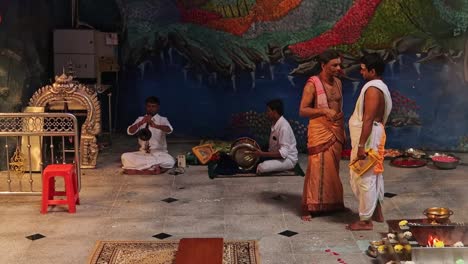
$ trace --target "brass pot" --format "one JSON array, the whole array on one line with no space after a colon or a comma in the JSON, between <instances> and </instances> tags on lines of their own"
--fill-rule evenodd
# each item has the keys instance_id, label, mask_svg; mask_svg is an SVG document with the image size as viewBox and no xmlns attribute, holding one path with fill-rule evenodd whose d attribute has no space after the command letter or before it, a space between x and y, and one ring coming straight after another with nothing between
<instances>
[{"instance_id":1,"label":"brass pot","mask_svg":"<svg viewBox=\"0 0 468 264\"><path fill-rule=\"evenodd\" d=\"M238 168L242 171L246 172L252 170L256 166L259 161L259 158L251 153L254 151L260 150L260 147L256 141L247 137L243 137L236 140L231 146L230 155L234 161L238 164Z\"/></svg>"},{"instance_id":2,"label":"brass pot","mask_svg":"<svg viewBox=\"0 0 468 264\"><path fill-rule=\"evenodd\" d=\"M448 208L438 207L432 207L424 210L423 214L427 217L431 224L434 224L443 223L447 221L452 214L453 216L453 211Z\"/></svg>"}]
</instances>

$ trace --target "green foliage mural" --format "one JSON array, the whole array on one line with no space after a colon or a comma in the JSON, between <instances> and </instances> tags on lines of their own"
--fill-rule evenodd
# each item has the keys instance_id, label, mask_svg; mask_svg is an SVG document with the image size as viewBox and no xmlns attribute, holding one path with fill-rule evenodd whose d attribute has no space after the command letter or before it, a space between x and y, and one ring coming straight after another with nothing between
<instances>
[{"instance_id":1,"label":"green foliage mural","mask_svg":"<svg viewBox=\"0 0 468 264\"><path fill-rule=\"evenodd\" d=\"M191 78L204 85L217 90L228 89L235 94L245 91L246 86L252 93L261 87L268 87L274 93L281 88L293 90L296 97L305 78L316 72L315 56L329 47L343 52L344 79L355 91L360 85L357 72L359 56L367 52L379 52L391 68L394 88L400 92L402 104L392 117L395 131L402 131L406 127L417 127L413 131L420 131L434 120L435 125L427 130L428 138L436 140L440 129L453 132L450 136L451 146L457 145L459 149L466 149L466 131L461 132L451 126L443 115L450 113L460 120L465 120L464 111L448 109L447 105L462 110L468 104L464 101L468 79L467 61L465 49L468 23L468 2L464 0L104 0L100 1L80 0L77 28L93 28L103 31L118 31L123 70L136 69L138 78L129 82L145 81L146 70L153 65L152 78L158 62L178 73L177 77L189 82ZM14 111L21 107L35 90L53 79L51 57L52 49L49 36L53 28L70 28L70 3L66 1L2 1L0 5L2 20L0 24L0 96L2 111ZM418 90L418 82L428 83L424 71L430 72L433 83L423 91ZM297 105L296 98L289 93L290 105ZM242 108L237 112L244 112L254 108ZM445 100L442 104L435 99Z\"/></svg>"},{"instance_id":2,"label":"green foliage mural","mask_svg":"<svg viewBox=\"0 0 468 264\"><path fill-rule=\"evenodd\" d=\"M236 0L188 1L163 1L164 3L146 0L117 0L124 21L123 29L127 32L128 48L125 53L125 62L137 64L145 60L148 54L157 54L168 48L182 53L187 59L187 68L199 73L232 77L238 70L254 72L257 63L266 63L272 65L290 58L299 65L289 73L292 76L312 74L315 65L313 58L316 53L304 52L300 50L323 50L327 48L335 48L347 53L347 67L353 66L363 50L376 50L384 55L389 60L395 59L398 54L410 52L425 53L436 50L438 54L447 54L450 50L462 51L466 29L466 1L460 0L449 1L450 5L442 1L435 0L430 4L424 0L325 1L276 0L270 1ZM173 14L166 24L164 14ZM267 11L271 11L271 15L266 15Z\"/></svg>"}]
</instances>

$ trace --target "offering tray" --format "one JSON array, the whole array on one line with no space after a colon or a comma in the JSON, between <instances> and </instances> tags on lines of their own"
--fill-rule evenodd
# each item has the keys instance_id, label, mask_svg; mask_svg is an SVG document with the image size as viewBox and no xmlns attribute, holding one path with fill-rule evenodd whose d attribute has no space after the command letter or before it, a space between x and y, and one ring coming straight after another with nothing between
<instances>
[{"instance_id":1,"label":"offering tray","mask_svg":"<svg viewBox=\"0 0 468 264\"><path fill-rule=\"evenodd\" d=\"M460 158L454 155L450 154L438 153L436 153L430 157L434 165L435 166L440 169L454 169L458 166L460 162Z\"/></svg>"},{"instance_id":2,"label":"offering tray","mask_svg":"<svg viewBox=\"0 0 468 264\"><path fill-rule=\"evenodd\" d=\"M410 229L413 235L420 246L426 246L431 238L436 238L444 242L445 247L453 246L457 242L461 241L464 245L468 245L468 227L464 225L432 225L428 226L426 225L424 226L412 226Z\"/></svg>"},{"instance_id":3,"label":"offering tray","mask_svg":"<svg viewBox=\"0 0 468 264\"><path fill-rule=\"evenodd\" d=\"M413 246L418 246L416 242L413 243L413 236L409 237L404 237L404 233L395 233L381 233L385 237L380 240L372 241L369 242L369 246L366 252L367 255L376 258L380 261L377 263L387 263L390 261L406 261L411 260L411 250ZM393 236L392 238L389 236Z\"/></svg>"},{"instance_id":4,"label":"offering tray","mask_svg":"<svg viewBox=\"0 0 468 264\"><path fill-rule=\"evenodd\" d=\"M418 159L422 158L426 156L426 153L423 151L418 149L410 148L405 151L405 153L406 155L414 158Z\"/></svg>"},{"instance_id":5,"label":"offering tray","mask_svg":"<svg viewBox=\"0 0 468 264\"><path fill-rule=\"evenodd\" d=\"M390 160L403 155L403 152L397 149L385 149L384 155L384 159L386 160Z\"/></svg>"},{"instance_id":6,"label":"offering tray","mask_svg":"<svg viewBox=\"0 0 468 264\"><path fill-rule=\"evenodd\" d=\"M425 159L420 159L404 155L393 158L390 163L390 164L396 167L405 168L416 168L426 166L427 162L427 160Z\"/></svg>"}]
</instances>

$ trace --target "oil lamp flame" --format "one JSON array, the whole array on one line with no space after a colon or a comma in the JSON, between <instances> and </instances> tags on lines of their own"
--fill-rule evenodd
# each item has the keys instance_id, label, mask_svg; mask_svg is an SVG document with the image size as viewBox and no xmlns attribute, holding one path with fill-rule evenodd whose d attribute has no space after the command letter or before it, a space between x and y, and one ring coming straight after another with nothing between
<instances>
[{"instance_id":1,"label":"oil lamp flame","mask_svg":"<svg viewBox=\"0 0 468 264\"><path fill-rule=\"evenodd\" d=\"M435 236L429 235L429 237L427 243L428 247L433 247L440 248L445 246L443 241L439 239Z\"/></svg>"}]
</instances>

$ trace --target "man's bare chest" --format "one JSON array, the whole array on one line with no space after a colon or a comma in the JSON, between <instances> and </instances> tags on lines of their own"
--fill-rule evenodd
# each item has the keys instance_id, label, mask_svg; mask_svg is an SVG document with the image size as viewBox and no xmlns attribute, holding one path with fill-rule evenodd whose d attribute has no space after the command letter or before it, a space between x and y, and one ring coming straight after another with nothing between
<instances>
[{"instance_id":1,"label":"man's bare chest","mask_svg":"<svg viewBox=\"0 0 468 264\"><path fill-rule=\"evenodd\" d=\"M341 97L341 93L338 87L325 84L324 85L324 89L327 96L327 100L331 102L337 102L341 101L342 95Z\"/></svg>"}]
</instances>

